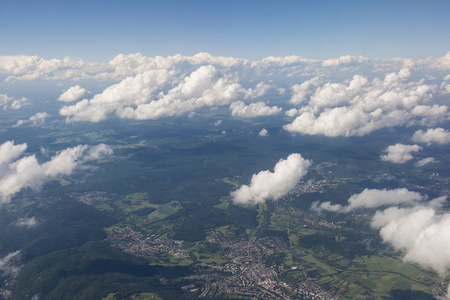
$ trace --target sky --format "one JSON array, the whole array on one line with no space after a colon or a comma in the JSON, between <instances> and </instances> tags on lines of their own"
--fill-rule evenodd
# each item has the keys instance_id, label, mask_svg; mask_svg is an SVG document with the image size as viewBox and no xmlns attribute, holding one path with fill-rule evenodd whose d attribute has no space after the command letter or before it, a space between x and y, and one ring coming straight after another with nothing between
<instances>
[{"instance_id":1,"label":"sky","mask_svg":"<svg viewBox=\"0 0 450 300\"><path fill-rule=\"evenodd\" d=\"M19 1L2 0L0 4L0 55L38 55L45 58L62 58L66 56L92 61L107 61L119 54L141 53L147 56L167 56L176 54L191 55L201 52L207 52L217 56L230 56L256 60L269 56L297 55L317 59L324 59L348 55L382 58L406 57L416 59L432 56L443 56L450 48L450 34L449 1L336 1L332 0L304 1L224 1L220 0L170 1Z\"/></svg>"}]
</instances>

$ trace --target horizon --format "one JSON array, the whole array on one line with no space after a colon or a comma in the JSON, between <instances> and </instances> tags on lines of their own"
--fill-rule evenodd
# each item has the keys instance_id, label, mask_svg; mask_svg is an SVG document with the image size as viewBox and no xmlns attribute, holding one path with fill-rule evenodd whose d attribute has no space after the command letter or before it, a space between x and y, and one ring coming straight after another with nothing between
<instances>
[{"instance_id":1,"label":"horizon","mask_svg":"<svg viewBox=\"0 0 450 300\"><path fill-rule=\"evenodd\" d=\"M103 61L105 56L111 58L116 54L142 53L147 56L193 55L200 52L207 52L216 56L239 57L254 61L264 57L296 55L314 59L325 59L346 55L372 57L387 59L399 57L415 59L442 56L450 49L449 35L450 21L446 14L450 7L449 1L347 1L343 2L329 1L285 1L275 4L270 1L154 1L123 3L119 1L71 2L43 1L7 1L0 3L0 15L5 25L0 31L3 41L0 47L0 55L36 55L47 58L67 56L92 61Z\"/></svg>"}]
</instances>

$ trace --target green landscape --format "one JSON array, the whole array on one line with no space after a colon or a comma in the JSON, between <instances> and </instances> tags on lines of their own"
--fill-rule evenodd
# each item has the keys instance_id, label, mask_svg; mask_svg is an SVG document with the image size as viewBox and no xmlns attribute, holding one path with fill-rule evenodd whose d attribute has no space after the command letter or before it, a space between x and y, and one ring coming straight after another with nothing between
<instances>
[{"instance_id":1,"label":"green landscape","mask_svg":"<svg viewBox=\"0 0 450 300\"><path fill-rule=\"evenodd\" d=\"M79 133L59 131L57 143L64 147L74 141L94 143L107 141L114 148L114 156L95 161L95 171L90 174L78 174L48 183L46 190L39 193L25 191L14 201L2 208L0 250L4 255L21 248L20 265L20 276L4 275L3 280L14 287L14 299L27 299L37 295L43 299L139 299L212 298L216 299L264 297L308 299L314 294L321 299L433 299L432 289L442 289L446 280L430 270L402 260L402 254L385 244L370 224L374 210L361 210L350 214L318 213L310 209L314 201L328 201L345 204L348 197L368 186L388 185L392 187L421 187L423 191L437 191L446 185L428 176L437 170L416 173L409 171L408 180L391 178L405 178L408 166L383 166L374 173L365 171L373 168L376 151L366 149L372 146L336 145L334 140L311 138L284 138L270 147L256 138L250 143L241 139L242 133L237 132L227 139L227 147L221 139L201 141L196 137L207 133L196 129L177 130L176 123L154 136L126 136L128 128L112 130L99 134L87 131ZM234 203L229 193L249 181L251 175L259 170L269 168L280 157L295 149L302 152L304 156L318 162L290 193L278 200L252 205ZM42 224L30 229L6 226L23 214L33 216ZM376 177L386 172L393 176L380 183ZM442 153L440 160L449 161L448 154ZM49 135L41 134L38 139L53 139ZM275 292L268 290L269 285L276 288Z\"/></svg>"}]
</instances>

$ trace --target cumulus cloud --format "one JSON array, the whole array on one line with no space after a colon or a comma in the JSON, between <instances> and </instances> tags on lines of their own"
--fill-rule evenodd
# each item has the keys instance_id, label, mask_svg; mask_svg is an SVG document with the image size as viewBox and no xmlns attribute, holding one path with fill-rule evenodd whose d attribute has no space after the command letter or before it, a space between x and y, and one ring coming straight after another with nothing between
<instances>
[{"instance_id":1,"label":"cumulus cloud","mask_svg":"<svg viewBox=\"0 0 450 300\"><path fill-rule=\"evenodd\" d=\"M281 73L289 77L328 74L344 68L357 73L367 69L392 71L397 70L399 66L411 67L416 64L429 68L449 69L449 54L437 58L431 57L425 60L413 61L406 59L395 59L389 60L371 59L360 56L354 56L346 55L321 61L297 56L275 57L271 56L252 62L242 58L214 56L208 53L199 53L192 56L185 56L178 54L166 57L147 57L140 53L126 54L119 54L108 62L86 62L80 59L67 57L47 59L37 56L18 55L14 56L0 56L0 78L9 81L52 80L69 80L76 81L89 79L100 80L121 80L147 71L160 69L173 70L177 69L190 72L202 65L212 65L225 69L244 70L255 75L264 75L273 76Z\"/></svg>"},{"instance_id":2,"label":"cumulus cloud","mask_svg":"<svg viewBox=\"0 0 450 300\"><path fill-rule=\"evenodd\" d=\"M274 65L281 66L295 65L302 64L306 64L320 62L317 60L311 59L299 56L291 55L292 56L280 57L276 57L272 56L266 57L259 61L252 62L251 65L253 67L263 67L267 68Z\"/></svg>"},{"instance_id":3,"label":"cumulus cloud","mask_svg":"<svg viewBox=\"0 0 450 300\"><path fill-rule=\"evenodd\" d=\"M230 104L230 108L232 116L242 118L250 118L264 116L275 115L281 113L282 109L276 106L270 107L263 102L262 101L253 103L247 105L242 101L236 101Z\"/></svg>"},{"instance_id":4,"label":"cumulus cloud","mask_svg":"<svg viewBox=\"0 0 450 300\"><path fill-rule=\"evenodd\" d=\"M249 62L245 59L229 57L214 56L208 53L202 52L192 56L184 56L179 54L172 56L164 57L158 56L154 57L147 57L139 53L124 55L126 54L119 54L107 64L112 68L113 72L106 72L97 75L97 78L105 78L122 79L128 76L133 76L150 70L165 69L167 70L180 67L185 68L189 66L197 67L201 65L213 65L217 67L222 67L227 68L235 66L246 66Z\"/></svg>"},{"instance_id":5,"label":"cumulus cloud","mask_svg":"<svg viewBox=\"0 0 450 300\"><path fill-rule=\"evenodd\" d=\"M389 146L383 151L388 153L385 155L381 155L380 157L383 161L387 161L400 164L404 163L412 159L413 159L413 157L410 153L417 152L423 149L421 147L417 145L404 145L399 143L394 145Z\"/></svg>"},{"instance_id":6,"label":"cumulus cloud","mask_svg":"<svg viewBox=\"0 0 450 300\"><path fill-rule=\"evenodd\" d=\"M29 218L25 217L23 218L19 218L14 224L15 226L20 227L25 227L28 229L38 226L38 222L36 218L36 217L32 216L34 217Z\"/></svg>"},{"instance_id":7,"label":"cumulus cloud","mask_svg":"<svg viewBox=\"0 0 450 300\"><path fill-rule=\"evenodd\" d=\"M98 122L104 120L112 113L121 118L138 119L155 119L172 116L178 116L193 112L203 107L212 106L227 105L238 99L250 99L263 95L267 89L267 85L259 84L253 89L245 89L233 78L224 75L212 65L202 66L181 80L179 84L165 93L160 89L168 82L171 75L167 70L150 70L136 76L127 78L119 83L108 87L103 93L95 95L91 100L85 99L71 106L65 106L60 110L60 114L67 117L66 121L70 122L77 121L83 121Z\"/></svg>"},{"instance_id":8,"label":"cumulus cloud","mask_svg":"<svg viewBox=\"0 0 450 300\"><path fill-rule=\"evenodd\" d=\"M318 87L322 82L321 78L324 76L318 76L311 79L307 80L301 84L296 84L291 87L292 92L292 96L290 100L289 99L289 103L296 105L300 104L306 101L309 96L311 96L314 91L314 89Z\"/></svg>"},{"instance_id":9,"label":"cumulus cloud","mask_svg":"<svg viewBox=\"0 0 450 300\"><path fill-rule=\"evenodd\" d=\"M286 89L284 88L276 88L276 92L277 91L279 95L284 95L286 93Z\"/></svg>"},{"instance_id":10,"label":"cumulus cloud","mask_svg":"<svg viewBox=\"0 0 450 300\"><path fill-rule=\"evenodd\" d=\"M92 147L89 148L85 157L86 160L93 160L98 159L102 157L112 155L113 153L113 151L111 147L105 144L99 144L98 146Z\"/></svg>"},{"instance_id":11,"label":"cumulus cloud","mask_svg":"<svg viewBox=\"0 0 450 300\"><path fill-rule=\"evenodd\" d=\"M423 60L419 60L418 63L427 67L442 70L450 70L450 51L448 51L444 56L440 57L430 57Z\"/></svg>"},{"instance_id":12,"label":"cumulus cloud","mask_svg":"<svg viewBox=\"0 0 450 300\"><path fill-rule=\"evenodd\" d=\"M288 159L282 159L274 166L274 172L270 172L269 170L262 171L252 176L250 185L244 185L231 193L234 203L246 203L255 204L262 203L267 200L277 200L285 195L295 187L300 180L307 173L312 161L304 159L299 153L293 153L286 158Z\"/></svg>"},{"instance_id":13,"label":"cumulus cloud","mask_svg":"<svg viewBox=\"0 0 450 300\"><path fill-rule=\"evenodd\" d=\"M199 53L193 56L176 55L165 57L147 57L139 53L131 54L119 54L107 63L91 62L68 58L47 60L37 56L0 56L0 79L15 80L83 80L87 79L120 81L90 99L83 99L85 90L78 85L72 86L59 99L78 101L73 105L68 104L59 111L70 122L84 121L99 122L111 116L134 119L156 119L164 117L192 114L203 107L228 105L237 101L244 101L256 109L248 100L260 97L269 90L293 93L288 102L296 107L287 110L286 115L295 118L283 128L294 133L331 136L362 136L385 127L421 125L431 127L449 119L448 106L431 103L432 97L446 89L428 83L423 79L415 81L420 72L432 65L432 61L415 61L404 59L383 60L352 56L343 56L322 61L309 59L297 56L269 57L253 62L238 58L213 56L207 53ZM240 82L260 82L251 88L242 86ZM362 74L377 74L378 78L369 78ZM447 55L438 59L443 63L448 59ZM345 75L348 79L341 81L334 80ZM276 86L282 81L283 87ZM267 107L262 111L269 113ZM196 87L189 92L190 86ZM422 68L413 68L418 64ZM273 107L271 113L276 113Z\"/></svg>"},{"instance_id":14,"label":"cumulus cloud","mask_svg":"<svg viewBox=\"0 0 450 300\"><path fill-rule=\"evenodd\" d=\"M319 213L323 211L339 212L343 210L343 206L339 204L331 204L331 202L329 201L321 203L318 201L314 201L311 206L311 210L315 211Z\"/></svg>"},{"instance_id":15,"label":"cumulus cloud","mask_svg":"<svg viewBox=\"0 0 450 300\"><path fill-rule=\"evenodd\" d=\"M0 165L3 164L8 163L15 159L19 157L24 153L27 148L27 144L25 143L17 145L14 145L14 141L8 141L0 145Z\"/></svg>"},{"instance_id":16,"label":"cumulus cloud","mask_svg":"<svg viewBox=\"0 0 450 300\"><path fill-rule=\"evenodd\" d=\"M267 130L268 129L263 128L259 133L258 135L261 136L268 136L269 134Z\"/></svg>"},{"instance_id":17,"label":"cumulus cloud","mask_svg":"<svg viewBox=\"0 0 450 300\"><path fill-rule=\"evenodd\" d=\"M38 189L47 181L65 175L70 175L74 170L90 160L96 159L103 155L111 154L112 150L107 146L103 144L93 147L82 145L60 151L47 162L39 163L35 155L32 155L19 158L24 152L27 144L15 145L12 141L8 141L0 146L0 203L5 203L9 201L11 196L25 188Z\"/></svg>"},{"instance_id":18,"label":"cumulus cloud","mask_svg":"<svg viewBox=\"0 0 450 300\"><path fill-rule=\"evenodd\" d=\"M384 206L391 206L383 210L377 210L371 221L371 226L380 231L380 235L384 242L391 244L395 249L403 252L405 261L413 262L434 270L443 278L448 275L450 268L450 254L448 250L450 246L450 214L441 212L444 204L447 200L447 196L442 196L427 202L428 197L405 189L387 190L374 190L366 189L362 193L351 196L346 206L325 202L321 204L317 202L312 206L313 210L319 211L323 210L347 213L360 208L376 208Z\"/></svg>"},{"instance_id":19,"label":"cumulus cloud","mask_svg":"<svg viewBox=\"0 0 450 300\"><path fill-rule=\"evenodd\" d=\"M347 56L342 56L338 58L329 59L325 60L322 62L322 66L330 67L331 66L338 66L344 64L357 63L361 63L368 60L368 58L360 56L356 57L356 56L345 55Z\"/></svg>"},{"instance_id":20,"label":"cumulus cloud","mask_svg":"<svg viewBox=\"0 0 450 300\"><path fill-rule=\"evenodd\" d=\"M445 144L450 143L450 132L446 130L443 128L433 128L435 129L430 128L425 133L423 130L419 130L415 132L411 139L411 141L421 143L427 143L429 146L433 143L440 144Z\"/></svg>"},{"instance_id":21,"label":"cumulus cloud","mask_svg":"<svg viewBox=\"0 0 450 300\"><path fill-rule=\"evenodd\" d=\"M32 116L27 120L18 120L14 127L22 126L22 125L41 126L43 125L48 116L49 115L45 112L39 112Z\"/></svg>"},{"instance_id":22,"label":"cumulus cloud","mask_svg":"<svg viewBox=\"0 0 450 300\"><path fill-rule=\"evenodd\" d=\"M223 120L220 119L216 121L213 123L213 127L214 125L216 127L221 125L223 121Z\"/></svg>"},{"instance_id":23,"label":"cumulus cloud","mask_svg":"<svg viewBox=\"0 0 450 300\"><path fill-rule=\"evenodd\" d=\"M420 160L416 163L416 166L421 167L427 164L432 163L436 163L437 161L432 157L426 157L428 158L424 158Z\"/></svg>"},{"instance_id":24,"label":"cumulus cloud","mask_svg":"<svg viewBox=\"0 0 450 300\"><path fill-rule=\"evenodd\" d=\"M450 253L448 250L450 246L450 214L446 213L442 214L438 212L439 207L435 202L442 203L446 200L446 197L442 197L435 200L433 205L417 205L413 207L392 207L382 211L377 211L372 220L372 227L379 230L383 241L391 244L394 248L403 252L405 261L413 262L432 269L438 273L441 277L445 277L450 269Z\"/></svg>"},{"instance_id":25,"label":"cumulus cloud","mask_svg":"<svg viewBox=\"0 0 450 300\"><path fill-rule=\"evenodd\" d=\"M86 95L87 91L87 90L78 85L74 85L76 86L71 87L61 94L57 100L59 101L66 102L72 102L77 101L81 99Z\"/></svg>"},{"instance_id":26,"label":"cumulus cloud","mask_svg":"<svg viewBox=\"0 0 450 300\"><path fill-rule=\"evenodd\" d=\"M3 110L10 109L20 109L23 105L27 103L27 98L21 97L23 98L15 98L11 96L9 96L5 94L0 94L0 106Z\"/></svg>"},{"instance_id":27,"label":"cumulus cloud","mask_svg":"<svg viewBox=\"0 0 450 300\"><path fill-rule=\"evenodd\" d=\"M362 192L351 196L348 200L348 204L345 206L338 204L333 204L329 201L321 203L317 202L313 202L312 209L319 212L324 210L328 211L346 213L359 209L366 208L377 208L383 206L389 206L401 204L407 204L416 203L428 199L419 193L410 191L404 188L391 190L383 189L382 190L376 189L366 189Z\"/></svg>"},{"instance_id":28,"label":"cumulus cloud","mask_svg":"<svg viewBox=\"0 0 450 300\"><path fill-rule=\"evenodd\" d=\"M63 60L54 58L49 60L37 56L16 55L18 56L0 56L0 74L6 75L6 81L14 81L19 80L26 81L39 79L52 80L71 79L75 78L80 79L84 77L89 77L89 69L95 73L99 71L98 67L92 65L100 65L96 63L92 64L88 64L79 59L72 59L66 56Z\"/></svg>"},{"instance_id":29,"label":"cumulus cloud","mask_svg":"<svg viewBox=\"0 0 450 300\"><path fill-rule=\"evenodd\" d=\"M85 121L98 122L106 119L109 114L116 112L129 106L136 106L146 102L152 97L154 92L168 81L169 77L169 73L165 70L150 70L134 77L130 77L105 89L103 93L95 95L91 100L85 99L70 106L65 106L60 110L60 114L67 117L67 121Z\"/></svg>"},{"instance_id":30,"label":"cumulus cloud","mask_svg":"<svg viewBox=\"0 0 450 300\"><path fill-rule=\"evenodd\" d=\"M80 59L73 59L65 56L63 59L54 58L48 60L38 56L28 56L24 55L8 56L0 56L0 74L7 81L27 81L40 79L47 80L83 80L87 79L104 80L122 80L127 77L136 75L150 70L184 68L191 66L208 65L213 65L226 68L237 66L244 66L250 63L247 60L239 58L213 56L208 53L199 53L193 56L185 56L178 54L173 56L163 57L159 56L153 57L147 57L139 53L133 54L119 54L107 63L93 62L86 62Z\"/></svg>"},{"instance_id":31,"label":"cumulus cloud","mask_svg":"<svg viewBox=\"0 0 450 300\"><path fill-rule=\"evenodd\" d=\"M131 54L119 54L108 62L86 62L80 59L75 59L68 57L47 59L37 56L18 55L14 56L0 56L0 80L13 81L47 80L69 80L76 81L89 79L100 80L112 80L117 81L151 70L163 69L170 70L179 70L183 72L190 72L202 65L211 65L223 69L249 72L253 75L266 75L271 77L281 73L290 77L294 76L315 74L323 72L322 68L326 68L327 74L337 68L322 67L322 65L335 65L334 61L347 66L359 66L358 60L362 62L360 58L351 57L349 64L347 56L325 61L321 61L297 56L275 57L267 57L259 61L252 62L241 58L214 56L208 53L199 53L192 56L175 55L166 57L148 57L138 53ZM386 65L395 67L396 61L388 61Z\"/></svg>"},{"instance_id":32,"label":"cumulus cloud","mask_svg":"<svg viewBox=\"0 0 450 300\"><path fill-rule=\"evenodd\" d=\"M404 125L409 126L415 124L431 125L448 119L448 107L444 105L427 105L436 91L437 86L424 84L423 81L413 82L407 81L411 74L409 69L404 68L398 72L387 74L383 80L376 78L370 81L364 76L356 75L348 82L340 83L322 82L323 78L315 77L301 84L292 86L293 93L289 103L302 107L288 111L287 116L297 116L293 122L284 126L284 130L303 134L333 136L362 136L378 129Z\"/></svg>"}]
</instances>

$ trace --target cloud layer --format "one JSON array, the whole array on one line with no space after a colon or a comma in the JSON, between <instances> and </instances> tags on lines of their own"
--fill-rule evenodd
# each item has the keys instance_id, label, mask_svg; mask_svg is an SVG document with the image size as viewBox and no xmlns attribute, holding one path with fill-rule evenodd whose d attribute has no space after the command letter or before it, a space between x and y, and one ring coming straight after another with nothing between
<instances>
[{"instance_id":1,"label":"cloud layer","mask_svg":"<svg viewBox=\"0 0 450 300\"><path fill-rule=\"evenodd\" d=\"M240 58L214 56L208 53L201 53L191 56L177 55L165 57L158 56L154 57L148 57L139 53L118 55L108 62L86 62L81 59L75 59L68 57L47 59L37 56L18 55L12 56L0 56L0 78L7 81L56 80L69 80L76 81L89 79L100 80L122 80L129 76L133 76L150 70L165 69L197 68L202 65L213 65L217 67L229 69L241 69L250 70L254 75L263 73L272 74L283 74L289 77L300 75L317 75L323 73L329 73L343 68L347 71L359 72L363 68L377 70L391 70L403 66L411 67L415 65L428 70L450 70L449 62L450 52L442 57L431 57L427 59L414 61L409 59L396 59L388 60L372 59L364 57L347 55L322 61L298 56L275 57L271 56L258 61L250 61Z\"/></svg>"},{"instance_id":2,"label":"cloud layer","mask_svg":"<svg viewBox=\"0 0 450 300\"><path fill-rule=\"evenodd\" d=\"M14 141L8 141L0 146L0 204L10 201L10 197L24 188L38 189L47 181L65 175L70 175L74 170L90 160L96 159L104 155L108 155L112 154L111 148L103 144L93 147L82 145L60 151L47 162L39 163L35 155L26 156L21 158L18 158L24 154L27 144L14 145Z\"/></svg>"},{"instance_id":3,"label":"cloud layer","mask_svg":"<svg viewBox=\"0 0 450 300\"><path fill-rule=\"evenodd\" d=\"M0 80L12 81L45 80L60 80L76 82L82 80L106 81L113 83L103 91L90 99L86 99L86 90L79 85L73 85L59 97L59 101L78 102L64 107L59 112L69 122L99 122L110 117L115 117L140 120L179 116L187 114L192 115L201 108L229 105L233 116L244 118L278 114L284 109L291 119L283 128L289 132L309 135L340 136L362 136L383 128L417 125L431 127L449 119L448 105L433 103L433 97L445 95L448 90L448 52L445 56L421 60L401 59L377 59L349 55L323 60L316 60L297 56L267 57L259 61L250 61L238 58L213 56L207 53L199 53L193 56L176 55L165 57L147 57L139 53L131 54L120 54L108 62L86 62L82 60L68 58L47 60L37 56L0 56ZM276 98L276 106L269 107L262 101L254 100L270 92L280 91ZM4 107L20 107L20 102L8 100Z\"/></svg>"},{"instance_id":4,"label":"cloud layer","mask_svg":"<svg viewBox=\"0 0 450 300\"><path fill-rule=\"evenodd\" d=\"M250 185L244 185L231 193L234 203L245 203L256 204L261 203L267 200L277 200L285 195L295 187L300 180L307 173L312 161L304 159L299 153L293 153L287 157L287 159L282 159L274 166L274 172L270 172L269 170L262 171L252 176Z\"/></svg>"},{"instance_id":5,"label":"cloud layer","mask_svg":"<svg viewBox=\"0 0 450 300\"><path fill-rule=\"evenodd\" d=\"M147 71L134 77L130 77L117 84L110 86L101 93L96 95L90 100L85 99L71 106L65 106L60 110L60 114L67 117L67 122L82 121L98 122L106 119L112 113L121 118L136 119L141 120L183 115L204 107L213 106L227 105L239 99L251 99L262 96L270 86L261 83L256 85L254 89L245 89L234 78L224 75L212 65L202 66L187 76L181 79L173 78L173 74L163 69ZM165 85L178 80L180 82L166 93L162 89Z\"/></svg>"}]
</instances>

